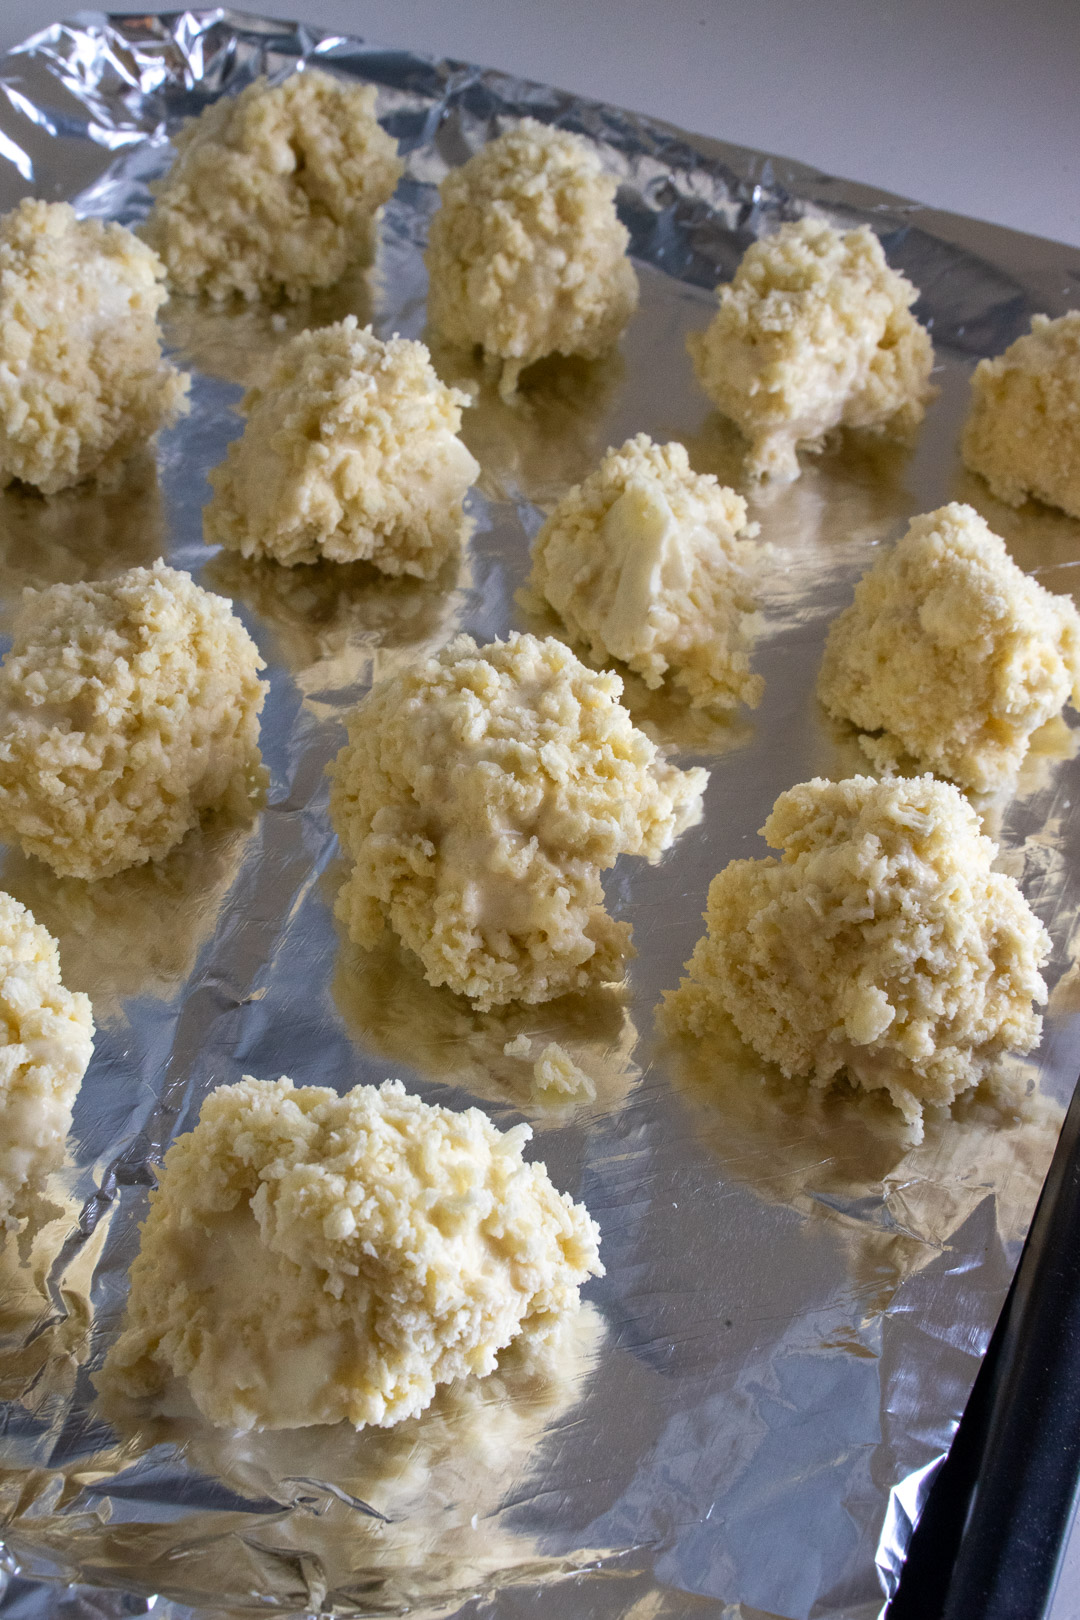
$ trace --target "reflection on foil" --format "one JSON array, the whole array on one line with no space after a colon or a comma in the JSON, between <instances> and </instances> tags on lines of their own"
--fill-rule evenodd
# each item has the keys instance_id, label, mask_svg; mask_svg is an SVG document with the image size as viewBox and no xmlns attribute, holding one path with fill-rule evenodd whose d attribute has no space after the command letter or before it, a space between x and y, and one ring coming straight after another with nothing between
<instances>
[{"instance_id":1,"label":"reflection on foil","mask_svg":"<svg viewBox=\"0 0 1080 1620\"><path fill-rule=\"evenodd\" d=\"M928 1107L924 1140L913 1145L909 1129L883 1092L866 1092L840 1081L823 1090L784 1075L752 1052L727 1020L724 1032L698 1041L672 1040L670 1076L699 1113L701 1138L717 1156L725 1175L735 1177L764 1197L845 1222L854 1254L866 1242L895 1251L889 1263L896 1283L930 1251L941 1251L986 1196L995 1200L997 1228L1004 1243L1022 1241L1065 1114L1061 1104L1036 1090L1031 1066L1014 1059L948 1109Z\"/></svg>"},{"instance_id":2,"label":"reflection on foil","mask_svg":"<svg viewBox=\"0 0 1080 1620\"><path fill-rule=\"evenodd\" d=\"M529 367L513 400L505 400L485 372L481 359L441 344L434 333L424 332L434 364L442 380L471 394L473 406L464 412L460 436L481 466L480 486L497 499L520 498L545 512L593 469L608 447L601 432L606 415L626 371L619 351L593 361L556 356Z\"/></svg>"},{"instance_id":3,"label":"reflection on foil","mask_svg":"<svg viewBox=\"0 0 1080 1620\"><path fill-rule=\"evenodd\" d=\"M147 451L128 462L117 485L104 490L85 486L46 497L21 485L11 485L0 492L0 610L8 620L24 587L42 589L55 583L75 583L109 577L136 566L148 567L163 554L165 543L164 517L155 461Z\"/></svg>"},{"instance_id":4,"label":"reflection on foil","mask_svg":"<svg viewBox=\"0 0 1080 1620\"><path fill-rule=\"evenodd\" d=\"M870 1620L882 1611L931 1476L950 1440L1005 1293L1080 1057L1080 786L1069 728L1048 728L1013 795L979 809L1054 942L1043 1046L908 1144L881 1099L787 1087L742 1054L651 1045L654 1007L691 955L710 878L730 859L765 853L756 833L780 791L815 774L866 769L856 741L828 724L813 695L824 633L868 566L918 512L968 499L1051 590L1076 590L1080 525L1034 504L1006 509L960 467L957 445L973 358L1005 348L1039 309L1062 314L1076 268L1072 251L958 220L502 74L218 10L57 26L0 65L0 207L26 193L72 198L81 212L136 223L169 156L166 133L216 95L309 58L379 86L378 114L406 152L408 172L384 212L375 266L298 307L213 309L176 299L164 311L167 341L193 370L193 407L115 491L0 495L0 595L7 610L22 587L105 575L162 554L234 599L270 665L261 741L269 778L265 805L249 827L206 823L163 863L95 886L69 883L10 853L2 877L58 936L66 977L92 991L100 1029L66 1149L32 1221L0 1251L0 1514L20 1620L110 1620L144 1611L171 1620L192 1615L413 1612L493 1620L528 1611L601 1620ZM766 678L761 707L714 725L628 679L631 712L678 761L711 764L704 821L653 866L623 862L604 877L607 908L635 929L627 984L545 1006L477 1015L388 947L364 957L334 930L324 765L341 744L341 715L369 686L463 629L485 641L521 624L529 541L564 490L637 431L687 444L694 467L743 488L767 549L754 665ZM394 1070L430 1101L481 1102L503 1126L525 1115L556 1184L584 1201L601 1224L607 1276L588 1289L607 1331L543 1375L505 1363L482 1387L445 1392L425 1417L381 1436L329 1430L236 1439L184 1417L110 1425L89 1382L119 1321L155 1164L213 1085L251 1071L344 1089ZM641 308L607 361L536 366L514 406L499 400L470 358L434 348L441 375L471 388L462 434L484 468L468 504L474 527L459 566L431 585L382 579L369 568L282 567L207 553L200 529L206 474L240 428L233 404L295 330L355 312L382 336L425 334L424 241L440 178L508 120L525 112L585 133L615 175L641 282ZM922 289L918 313L933 326L940 393L910 449L844 438L783 489L744 489L741 442L695 387L684 338L712 317L715 287L762 231L808 211L878 229L891 262ZM595 1098L536 1095L534 1063L552 1041L584 1072Z\"/></svg>"},{"instance_id":5,"label":"reflection on foil","mask_svg":"<svg viewBox=\"0 0 1080 1620\"><path fill-rule=\"evenodd\" d=\"M528 1533L517 1528L532 1494L543 1489L544 1463L557 1450L602 1349L604 1330L598 1311L587 1303L541 1342L518 1341L502 1352L492 1375L441 1387L425 1414L389 1429L354 1431L347 1425L240 1435L211 1427L195 1413L183 1389L175 1386L164 1403L173 1415L147 1419L115 1408L105 1413L119 1434L125 1465L156 1450L157 1468L183 1463L210 1482L221 1504L258 1513L265 1523L258 1539L259 1567L278 1606L339 1613L396 1614L430 1603L455 1604L479 1588L496 1587L525 1573L533 1580L562 1572L562 1560L544 1558ZM231 1533L189 1539L183 1589L195 1587L222 1605L243 1605L251 1589L250 1544L238 1528ZM171 1549L157 1546L144 1527L104 1527L98 1530L99 1560L123 1567L141 1549L140 1589L169 1592Z\"/></svg>"},{"instance_id":6,"label":"reflection on foil","mask_svg":"<svg viewBox=\"0 0 1080 1620\"><path fill-rule=\"evenodd\" d=\"M434 581L387 577L368 563L339 564L324 562L286 567L270 559L246 559L233 552L221 551L206 564L203 577L207 586L249 607L274 633L273 656L287 667L316 713L328 715L351 703L376 679L386 678L442 645L451 632L469 573L465 556L449 558Z\"/></svg>"},{"instance_id":7,"label":"reflection on foil","mask_svg":"<svg viewBox=\"0 0 1080 1620\"><path fill-rule=\"evenodd\" d=\"M40 861L12 850L0 868L0 886L21 901L58 942L64 983L90 995L97 1024L119 1015L124 1001L144 995L170 1001L185 987L199 953L215 932L225 900L240 868L251 832L255 809L246 793L240 815L227 809L203 818L166 857L94 882L56 875Z\"/></svg>"},{"instance_id":8,"label":"reflection on foil","mask_svg":"<svg viewBox=\"0 0 1080 1620\"><path fill-rule=\"evenodd\" d=\"M313 292L299 301L278 305L236 303L217 305L175 295L165 306L159 318L165 344L182 367L196 367L201 374L248 387L264 384L274 360L282 345L302 331L338 322L353 313L362 327L370 322L374 308L369 270L349 272L335 287Z\"/></svg>"},{"instance_id":9,"label":"reflection on foil","mask_svg":"<svg viewBox=\"0 0 1080 1620\"><path fill-rule=\"evenodd\" d=\"M366 952L342 937L332 988L337 1005L354 1040L395 1064L404 1064L431 1079L460 1088L485 1101L512 1104L527 1118L551 1124L564 1121L583 1105L591 1114L618 1108L641 1072L632 1060L638 1034L620 989L604 986L538 1006L512 1006L477 1013L462 996L425 982L419 962L388 931L376 949ZM548 1043L556 1041L593 1084L594 1096L565 1099L538 1087L533 1068Z\"/></svg>"}]
</instances>

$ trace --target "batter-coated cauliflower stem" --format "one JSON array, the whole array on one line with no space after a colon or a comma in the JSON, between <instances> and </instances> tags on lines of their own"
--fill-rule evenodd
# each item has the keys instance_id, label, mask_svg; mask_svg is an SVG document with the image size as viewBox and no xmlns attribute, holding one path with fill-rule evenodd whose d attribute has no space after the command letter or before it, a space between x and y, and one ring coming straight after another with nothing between
<instances>
[{"instance_id":1,"label":"batter-coated cauliflower stem","mask_svg":"<svg viewBox=\"0 0 1080 1620\"><path fill-rule=\"evenodd\" d=\"M67 877L99 878L159 857L177 844L202 813L240 792L257 757L258 717L266 688L256 678L263 661L226 599L202 590L189 577L158 562L150 569L134 568L105 583L58 584L40 592L27 589L14 628L13 646L0 667L0 834Z\"/></svg>"},{"instance_id":2,"label":"batter-coated cauliflower stem","mask_svg":"<svg viewBox=\"0 0 1080 1620\"><path fill-rule=\"evenodd\" d=\"M928 382L933 360L930 337L910 312L918 291L887 264L879 240L867 225L842 233L818 218L804 218L749 246L731 284L718 288L720 309L706 330L688 335L687 344L701 385L722 413L732 419L750 442L747 470L757 478L790 481L799 476L798 448L819 452L828 433L838 427L868 430L892 437L906 438L920 422L935 391Z\"/></svg>"},{"instance_id":3,"label":"batter-coated cauliflower stem","mask_svg":"<svg viewBox=\"0 0 1080 1620\"><path fill-rule=\"evenodd\" d=\"M1034 315L1030 333L1017 339L1000 357L980 361L971 379L972 401L962 440L962 454L966 465L985 479L996 498L1018 507L1030 495L1080 518L1080 311L1073 310L1053 321L1044 315Z\"/></svg>"},{"instance_id":4,"label":"batter-coated cauliflower stem","mask_svg":"<svg viewBox=\"0 0 1080 1620\"><path fill-rule=\"evenodd\" d=\"M954 503L915 519L893 551L875 564L856 587L854 603L836 619L829 632L817 688L829 713L860 728L863 751L883 770L909 759L978 792L1007 785L1024 759L1032 733L1070 702L1080 707L1080 616L1070 599L1050 593L1013 563L1003 542L971 507Z\"/></svg>"},{"instance_id":5,"label":"batter-coated cauliflower stem","mask_svg":"<svg viewBox=\"0 0 1080 1620\"><path fill-rule=\"evenodd\" d=\"M694 474L682 444L656 445L643 433L605 456L597 469L561 500L534 540L529 588L556 609L573 636L587 645L597 661L617 658L642 675L649 688L661 687L666 675L688 692L692 705L732 708L739 702L758 704L764 680L749 671L749 648L755 623L751 578L757 560L756 525L746 523L746 501L711 476Z\"/></svg>"},{"instance_id":6,"label":"batter-coated cauliflower stem","mask_svg":"<svg viewBox=\"0 0 1080 1620\"><path fill-rule=\"evenodd\" d=\"M204 511L204 537L251 556L268 556L287 566L325 558L338 562L369 561L388 574L433 578L451 551L460 545L464 524L461 500L480 467L456 435L468 397L438 380L424 344L396 337L385 343L350 316L340 323L296 335L277 355L266 385L248 390L240 408L248 420L242 438L229 444L226 461L208 475L215 495Z\"/></svg>"},{"instance_id":7,"label":"batter-coated cauliflower stem","mask_svg":"<svg viewBox=\"0 0 1080 1620\"><path fill-rule=\"evenodd\" d=\"M375 117L376 89L349 83L307 66L273 88L260 78L234 98L221 97L171 137L179 155L167 175L153 187L155 203L142 232L164 261L174 289L220 301L237 294L247 300L285 296L296 300L309 290L335 284L350 265L371 257L376 212L394 191L403 168L393 140L380 127Z\"/></svg>"},{"instance_id":8,"label":"batter-coated cauliflower stem","mask_svg":"<svg viewBox=\"0 0 1080 1620\"><path fill-rule=\"evenodd\" d=\"M0 891L0 1228L15 1228L27 1202L40 1192L45 1176L61 1164L75 1098L92 1053L94 1028L90 1002L85 994L68 992L61 981L57 942L17 900Z\"/></svg>"},{"instance_id":9,"label":"batter-coated cauliflower stem","mask_svg":"<svg viewBox=\"0 0 1080 1620\"><path fill-rule=\"evenodd\" d=\"M705 1036L726 1013L746 1042L785 1073L824 1087L842 1071L867 1091L883 1087L921 1140L923 1105L949 1105L958 1094L977 1085L1000 1055L1034 1048L1043 1022L1031 1005L1047 1000L1039 970L1049 955L1050 939L1012 878L990 870L998 847L980 832L976 814L955 786L925 777L882 782L860 776L835 783L816 779L781 794L761 832L782 857L732 861L713 881L708 894L707 934L698 942L679 989L667 994L662 1019L670 1030Z\"/></svg>"},{"instance_id":10,"label":"batter-coated cauliflower stem","mask_svg":"<svg viewBox=\"0 0 1080 1620\"><path fill-rule=\"evenodd\" d=\"M700 818L705 770L682 771L666 762L617 701L623 685L616 674L589 671L560 640L514 635L479 649L469 636L459 636L436 656L375 687L350 717L348 742L331 767L330 815L353 869L338 894L337 913L358 945L372 949L387 924L421 960L429 982L466 994L481 1011L512 1001L540 1002L620 976L631 930L605 912L599 874L625 852L656 861L683 828Z\"/></svg>"},{"instance_id":11,"label":"batter-coated cauliflower stem","mask_svg":"<svg viewBox=\"0 0 1080 1620\"><path fill-rule=\"evenodd\" d=\"M0 221L0 488L17 479L50 494L92 477L105 481L118 475L123 461L186 408L189 380L162 357L155 313L165 298L164 269L156 254L122 225L78 219L70 205L26 199Z\"/></svg>"},{"instance_id":12,"label":"batter-coated cauliflower stem","mask_svg":"<svg viewBox=\"0 0 1080 1620\"><path fill-rule=\"evenodd\" d=\"M245 1430L338 1423L389 1427L424 1410L440 1384L493 1372L499 1350L520 1337L545 1336L579 1303L580 1284L601 1273L598 1229L584 1208L553 1187L544 1165L522 1160L529 1125L501 1132L476 1107L457 1113L408 1095L398 1080L336 1092L247 1078L209 1094L193 1131L178 1138L166 1153L132 1275L125 1328L108 1357L99 1382L106 1393L136 1399L159 1395L172 1375L185 1380L197 1407L214 1424Z\"/></svg>"},{"instance_id":13,"label":"batter-coated cauliflower stem","mask_svg":"<svg viewBox=\"0 0 1080 1620\"><path fill-rule=\"evenodd\" d=\"M489 360L501 363L501 393L512 396L522 369L552 353L596 358L611 347L637 307L637 278L625 252L630 236L615 214L616 181L604 173L597 154L584 139L528 118L490 142L442 181L440 207L432 218L426 259L429 275L428 316L432 325L446 341L467 348L480 346Z\"/></svg>"}]
</instances>

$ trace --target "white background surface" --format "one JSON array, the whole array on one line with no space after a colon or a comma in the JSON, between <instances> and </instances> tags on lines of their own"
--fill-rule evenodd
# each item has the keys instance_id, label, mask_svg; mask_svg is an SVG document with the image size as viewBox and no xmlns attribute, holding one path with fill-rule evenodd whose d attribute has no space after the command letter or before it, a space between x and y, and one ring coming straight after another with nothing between
<instances>
[{"instance_id":1,"label":"white background surface","mask_svg":"<svg viewBox=\"0 0 1080 1620\"><path fill-rule=\"evenodd\" d=\"M1080 0L261 0L235 9L294 18L377 41L496 67L672 121L692 130L788 157L934 205L1080 246ZM79 8L56 0L0 0L0 51ZM1074 1530L1050 1620L1080 1620L1080 1535Z\"/></svg>"},{"instance_id":2,"label":"white background surface","mask_svg":"<svg viewBox=\"0 0 1080 1620\"><path fill-rule=\"evenodd\" d=\"M260 0L243 0L235 9L294 17L379 41L494 66L676 122L687 129L780 154L938 206L1080 245L1080 0ZM79 7L74 0L0 0L0 50ZM178 0L167 1L151 9L182 9Z\"/></svg>"}]
</instances>

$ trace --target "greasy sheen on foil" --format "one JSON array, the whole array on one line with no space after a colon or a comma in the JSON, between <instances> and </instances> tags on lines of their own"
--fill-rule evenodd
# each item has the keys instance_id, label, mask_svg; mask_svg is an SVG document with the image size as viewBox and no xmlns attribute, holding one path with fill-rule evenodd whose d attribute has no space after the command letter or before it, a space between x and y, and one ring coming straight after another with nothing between
<instances>
[{"instance_id":1,"label":"greasy sheen on foil","mask_svg":"<svg viewBox=\"0 0 1080 1620\"><path fill-rule=\"evenodd\" d=\"M58 937L66 982L91 994L100 1031L48 1212L0 1257L0 1508L11 1617L243 1614L685 1617L871 1620L895 1586L911 1529L960 1415L1013 1271L1080 1062L1080 972L1074 963L1080 877L1080 771L1065 724L1049 732L1011 800L983 807L1002 858L1053 935L1043 1045L909 1143L881 1100L784 1088L744 1051L687 1052L660 1039L653 1011L698 939L708 880L732 857L765 852L756 834L778 793L798 780L859 769L859 755L825 723L812 694L824 632L862 572L914 514L958 498L973 503L1045 586L1070 592L1080 560L1080 524L1042 508L1006 509L961 468L956 448L972 363L1015 339L1037 309L1056 315L1079 300L1075 251L933 211L527 81L216 9L111 20L92 13L44 32L0 62L0 206L32 193L131 224L143 217L177 123L217 96L310 59L379 87L379 115L408 158L372 268L300 306L214 310L175 300L164 316L169 346L193 374L193 409L112 493L0 494L0 593L8 606L23 586L103 576L163 556L232 599L268 662L264 803L247 824L208 821L163 862L87 886L5 851L0 879ZM365 957L340 937L330 911L338 877L323 768L343 741L342 715L372 683L466 630L482 641L527 625L515 600L542 515L604 452L637 431L686 443L696 468L740 485L739 446L694 384L684 345L754 237L808 210L875 227L891 261L922 289L917 313L933 331L940 393L912 450L844 444L809 463L796 485L751 494L751 513L772 548L755 664L767 681L761 708L712 725L627 680L632 713L677 759L712 769L704 817L655 868L624 860L605 884L610 909L633 923L636 952L624 984L551 1005L476 1014L389 948ZM534 1125L532 1150L600 1222L607 1275L587 1288L588 1308L543 1354L508 1353L489 1380L444 1389L426 1415L389 1431L311 1430L236 1437L179 1410L140 1425L109 1421L90 1383L117 1329L154 1167L212 1087L247 1073L343 1088L395 1074L427 1099ZM615 174L643 290L640 311L608 360L539 367L518 406L504 404L479 374L462 433L481 465L464 556L433 584L384 580L360 566L282 568L209 553L200 539L206 475L240 428L233 406L290 332L355 312L381 335L425 333L423 246L439 179L510 120L527 113L587 135ZM561 1042L595 1083L595 1099L551 1108L532 1098L529 1062L503 1050L519 1035ZM434 348L443 376L460 382L468 364Z\"/></svg>"}]
</instances>

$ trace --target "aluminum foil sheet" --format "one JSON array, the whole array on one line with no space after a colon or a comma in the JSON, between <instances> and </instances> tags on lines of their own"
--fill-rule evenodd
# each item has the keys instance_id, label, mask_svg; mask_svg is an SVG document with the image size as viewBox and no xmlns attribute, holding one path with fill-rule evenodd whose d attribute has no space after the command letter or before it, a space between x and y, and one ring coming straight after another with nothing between
<instances>
[{"instance_id":1,"label":"aluminum foil sheet","mask_svg":"<svg viewBox=\"0 0 1080 1620\"><path fill-rule=\"evenodd\" d=\"M1056 315L1078 301L1076 252L942 214L497 73L217 10L114 20L92 13L41 34L0 62L0 204L31 192L133 224L148 208L147 182L169 164L168 130L218 95L312 59L378 85L380 116L408 155L407 174L385 212L375 267L299 309L219 311L176 303L165 312L169 345L193 372L193 410L112 494L0 495L0 589L105 575L162 555L233 600L269 663L264 804L247 824L208 822L161 864L87 886L7 851L0 878L59 939L66 982L91 994L100 1031L48 1212L2 1254L0 1498L11 1618L211 1614L688 1617L871 1620L895 1585L911 1528L958 1420L1009 1283L1080 1062L1080 972L1074 964L1080 877L1080 772L1066 725L1049 730L1012 799L982 807L1011 871L1054 936L1043 1046L909 1144L884 1105L782 1087L745 1053L675 1051L654 1030L654 1007L692 952L710 877L733 856L765 852L756 834L779 791L814 774L857 770L859 755L824 723L812 693L825 628L862 572L912 515L957 497L973 502L1047 587L1069 592L1080 564L1080 525L1042 508L1004 509L960 467L956 446L973 359L1002 349L1040 308ZM797 484L751 499L772 554L756 663L767 679L761 709L712 726L627 682L634 715L681 760L711 767L705 817L655 869L624 859L606 884L612 911L632 920L637 951L625 982L570 1003L477 1015L391 951L363 957L334 928L335 849L323 768L342 742L342 716L370 684L464 629L483 640L526 624L514 599L542 513L611 446L638 431L686 442L695 467L740 483L739 446L694 385L683 336L709 319L713 291L756 235L808 209L875 226L892 261L923 290L918 314L933 328L941 392L912 451L842 445L808 466ZM183 1413L118 1428L96 1407L91 1378L116 1332L155 1163L213 1086L247 1073L343 1088L397 1074L426 1098L534 1125L532 1150L601 1223L606 1271L572 1330L541 1359L509 1356L486 1383L447 1388L425 1416L386 1433L316 1430L235 1437ZM482 465L466 554L434 585L389 582L362 568L256 566L207 552L200 537L206 473L241 426L232 407L289 332L354 310L384 335L425 331L423 245L439 179L511 118L528 113L587 134L616 175L642 283L642 308L608 361L540 367L516 408L481 386L463 434ZM596 1100L552 1110L531 1101L529 1064L503 1050L519 1034L562 1042L596 1083ZM445 377L460 380L466 363L435 350Z\"/></svg>"}]
</instances>

